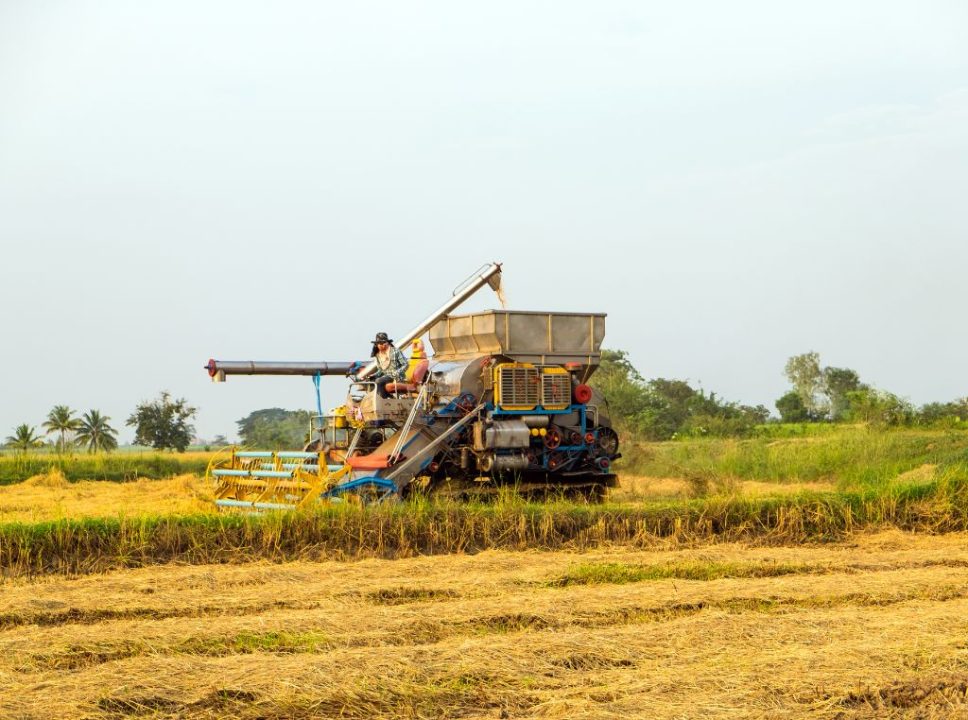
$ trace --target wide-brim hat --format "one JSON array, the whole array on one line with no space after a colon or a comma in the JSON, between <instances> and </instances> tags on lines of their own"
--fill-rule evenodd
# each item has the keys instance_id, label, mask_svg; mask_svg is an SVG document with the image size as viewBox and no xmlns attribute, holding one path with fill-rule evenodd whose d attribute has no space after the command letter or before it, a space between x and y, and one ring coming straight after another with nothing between
<instances>
[{"instance_id":1,"label":"wide-brim hat","mask_svg":"<svg viewBox=\"0 0 968 720\"><path fill-rule=\"evenodd\" d=\"M374 345L385 342L392 344L393 340L389 338L387 333L383 332L376 333L376 335L373 341L372 341Z\"/></svg>"}]
</instances>

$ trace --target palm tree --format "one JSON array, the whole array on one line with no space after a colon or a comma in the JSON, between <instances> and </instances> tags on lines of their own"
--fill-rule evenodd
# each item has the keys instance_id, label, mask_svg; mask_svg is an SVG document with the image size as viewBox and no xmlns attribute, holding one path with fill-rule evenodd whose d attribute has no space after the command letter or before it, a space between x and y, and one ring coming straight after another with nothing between
<instances>
[{"instance_id":1,"label":"palm tree","mask_svg":"<svg viewBox=\"0 0 968 720\"><path fill-rule=\"evenodd\" d=\"M82 416L76 435L78 443L86 446L91 453L101 450L108 452L117 448L117 431L108 424L110 417L102 416L98 410L92 410Z\"/></svg>"},{"instance_id":2,"label":"palm tree","mask_svg":"<svg viewBox=\"0 0 968 720\"><path fill-rule=\"evenodd\" d=\"M6 440L7 444L18 450L25 452L31 448L42 446L42 440L35 434L37 430L25 423L16 427L14 435L8 436Z\"/></svg>"},{"instance_id":3,"label":"palm tree","mask_svg":"<svg viewBox=\"0 0 968 720\"><path fill-rule=\"evenodd\" d=\"M72 415L75 412L65 405L56 405L49 413L42 427L46 428L48 434L57 432L61 435L57 446L62 453L66 450L68 433L73 433L79 429L80 425L80 421Z\"/></svg>"}]
</instances>

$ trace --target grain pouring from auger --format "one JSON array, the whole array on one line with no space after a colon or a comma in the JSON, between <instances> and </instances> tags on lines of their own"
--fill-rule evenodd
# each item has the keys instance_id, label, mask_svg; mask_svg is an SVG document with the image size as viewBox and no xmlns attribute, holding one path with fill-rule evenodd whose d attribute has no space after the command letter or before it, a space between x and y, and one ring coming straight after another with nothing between
<instances>
[{"instance_id":1,"label":"grain pouring from auger","mask_svg":"<svg viewBox=\"0 0 968 720\"><path fill-rule=\"evenodd\" d=\"M215 484L216 501L221 507L263 510L303 507L315 502L353 497L371 501L405 497L416 490L468 494L486 493L506 484L525 492L557 491L599 497L616 482L610 466L618 455L618 437L612 428L605 400L586 382L600 363L605 314L499 310L456 315L451 312L486 284L500 294L501 264L494 263L484 266L454 290L450 299L394 344L411 352L404 376L387 379L386 368L377 366L377 354L368 362L247 362L210 360L205 367L216 382L230 375L301 375L313 377L317 386L322 375L346 375L351 383L345 404L328 414L318 413L311 425L309 442L304 449L271 451L234 449L212 462L207 473ZM373 348L386 352L387 333L380 332ZM426 358L421 339L426 333L431 351Z\"/></svg>"}]
</instances>

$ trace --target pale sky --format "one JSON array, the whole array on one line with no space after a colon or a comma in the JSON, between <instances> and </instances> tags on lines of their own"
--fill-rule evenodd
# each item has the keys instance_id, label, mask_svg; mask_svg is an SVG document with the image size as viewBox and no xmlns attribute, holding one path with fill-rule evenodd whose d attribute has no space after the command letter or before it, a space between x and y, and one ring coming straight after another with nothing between
<instances>
[{"instance_id":1,"label":"pale sky","mask_svg":"<svg viewBox=\"0 0 968 720\"><path fill-rule=\"evenodd\" d=\"M314 408L311 379L234 378L215 386L201 368L207 359L341 360L364 358L376 330L400 336L448 297L453 286L485 261L501 260L511 308L607 312L606 347L625 349L644 376L687 379L732 400L769 405L787 389L781 370L789 355L816 349L826 364L855 368L864 380L920 403L968 395L965 271L968 253L968 8L964 1L744 2L248 2L0 0L0 438L22 421L39 426L54 403L107 413L129 441L125 420L137 403L166 389L198 406L198 434L235 436L237 419L262 407ZM339 403L346 383L324 379L326 405ZM466 310L497 306L486 290Z\"/></svg>"}]
</instances>

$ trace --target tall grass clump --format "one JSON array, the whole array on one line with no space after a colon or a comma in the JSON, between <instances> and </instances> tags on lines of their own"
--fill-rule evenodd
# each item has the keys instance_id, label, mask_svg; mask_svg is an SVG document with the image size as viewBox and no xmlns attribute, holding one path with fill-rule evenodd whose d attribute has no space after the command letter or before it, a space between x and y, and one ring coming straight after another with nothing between
<instances>
[{"instance_id":1,"label":"tall grass clump","mask_svg":"<svg viewBox=\"0 0 968 720\"><path fill-rule=\"evenodd\" d=\"M583 549L613 543L647 547L659 542L712 539L787 542L838 537L855 530L891 525L904 529L937 532L968 530L968 472L963 465L928 483L897 483L884 489L864 488L847 492L811 493L781 497L718 497L675 502L632 505L553 503L539 504L516 499L484 504L424 500L379 506L323 505L312 511L249 516L243 515L179 515L67 520L0 525L0 571L8 577L57 573L75 574L163 563L229 563L262 560L389 558L445 553L472 553L489 549Z\"/></svg>"}]
</instances>

